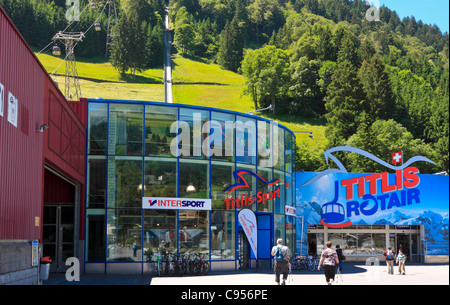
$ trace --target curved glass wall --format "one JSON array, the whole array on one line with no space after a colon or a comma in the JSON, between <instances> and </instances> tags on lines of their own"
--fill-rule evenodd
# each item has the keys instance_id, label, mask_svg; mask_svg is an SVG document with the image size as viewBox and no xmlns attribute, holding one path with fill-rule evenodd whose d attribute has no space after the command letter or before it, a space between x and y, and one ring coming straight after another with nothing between
<instances>
[{"instance_id":1,"label":"curved glass wall","mask_svg":"<svg viewBox=\"0 0 450 305\"><path fill-rule=\"evenodd\" d=\"M88 100L88 148L86 198L86 263L104 263L133 262L143 264L154 260L156 251L163 241L168 252L177 256L187 252L202 253L213 262L232 262L233 268L239 265L239 232L241 228L237 219L238 212L243 209L251 209L259 217L264 217L266 243L272 247L277 238L284 238L293 252L295 248L295 217L285 215L285 206L295 206L294 156L295 140L294 134L284 127L261 118L234 112L184 105L145 102L97 100ZM211 210L170 209L142 209L142 197L162 198L211 199ZM225 192L229 187L244 182L240 179L245 179L246 187L238 187L229 192ZM238 171L242 174L241 178L234 176ZM265 254L259 257L271 257Z\"/></svg>"}]
</instances>

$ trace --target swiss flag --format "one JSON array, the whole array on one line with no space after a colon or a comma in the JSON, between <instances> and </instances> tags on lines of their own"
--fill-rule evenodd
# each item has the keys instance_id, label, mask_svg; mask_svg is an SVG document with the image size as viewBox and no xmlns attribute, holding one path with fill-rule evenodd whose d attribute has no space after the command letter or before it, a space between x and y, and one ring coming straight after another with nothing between
<instances>
[{"instance_id":1,"label":"swiss flag","mask_svg":"<svg viewBox=\"0 0 450 305\"><path fill-rule=\"evenodd\" d=\"M394 164L398 163L402 163L403 159L403 152L402 151L398 152L392 153L392 163Z\"/></svg>"}]
</instances>

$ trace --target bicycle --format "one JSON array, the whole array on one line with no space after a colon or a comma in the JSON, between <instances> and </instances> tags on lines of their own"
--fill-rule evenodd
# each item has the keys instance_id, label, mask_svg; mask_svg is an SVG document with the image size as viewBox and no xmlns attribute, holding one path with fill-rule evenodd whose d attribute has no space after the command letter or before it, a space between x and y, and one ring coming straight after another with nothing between
<instances>
[{"instance_id":1,"label":"bicycle","mask_svg":"<svg viewBox=\"0 0 450 305\"><path fill-rule=\"evenodd\" d=\"M156 259L155 268L156 274L159 278L161 276L162 266L162 260L161 262L162 257L161 252L160 254L159 252L155 254Z\"/></svg>"}]
</instances>

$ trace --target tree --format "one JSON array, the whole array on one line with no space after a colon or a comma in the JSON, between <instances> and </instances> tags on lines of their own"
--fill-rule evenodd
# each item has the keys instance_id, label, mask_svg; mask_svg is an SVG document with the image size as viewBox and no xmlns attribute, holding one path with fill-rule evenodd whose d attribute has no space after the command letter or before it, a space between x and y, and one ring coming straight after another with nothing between
<instances>
[{"instance_id":1,"label":"tree","mask_svg":"<svg viewBox=\"0 0 450 305\"><path fill-rule=\"evenodd\" d=\"M377 119L388 119L393 108L395 108L395 102L390 84L390 81L383 62L378 54L373 56L368 62L364 60L358 74L369 104L370 112L372 120Z\"/></svg>"},{"instance_id":2,"label":"tree","mask_svg":"<svg viewBox=\"0 0 450 305\"><path fill-rule=\"evenodd\" d=\"M146 46L145 32L145 28L139 20L139 15L135 12L131 12L129 13L123 12L122 16L119 20L114 32L115 34L113 37L111 47L111 55L110 60L112 65L119 70L119 72L123 75L131 68L132 75L135 76L136 71L140 71L145 67L147 58L145 50Z\"/></svg>"},{"instance_id":3,"label":"tree","mask_svg":"<svg viewBox=\"0 0 450 305\"><path fill-rule=\"evenodd\" d=\"M242 31L238 24L237 20L238 19L234 18L231 23L227 23L222 33L220 43L218 55L218 63L224 68L232 71L237 72L243 59L243 51L245 43Z\"/></svg>"},{"instance_id":4,"label":"tree","mask_svg":"<svg viewBox=\"0 0 450 305\"><path fill-rule=\"evenodd\" d=\"M328 122L326 131L326 135L329 140L330 147L343 145L347 139L357 131L360 121L360 117L363 112L369 113L368 104L362 86L355 70L350 62L346 61L339 64L332 77L332 81L327 90L327 95L325 99L326 103L325 105L327 112L325 116Z\"/></svg>"},{"instance_id":5,"label":"tree","mask_svg":"<svg viewBox=\"0 0 450 305\"><path fill-rule=\"evenodd\" d=\"M267 107L271 104L275 112L277 99L279 101L287 91L290 79L289 57L286 52L273 46L268 45L263 48L247 52L242 63L241 71L246 78L246 86L244 93L251 95L255 104L255 109ZM283 107L287 105L279 105Z\"/></svg>"},{"instance_id":6,"label":"tree","mask_svg":"<svg viewBox=\"0 0 450 305\"><path fill-rule=\"evenodd\" d=\"M289 89L292 94L294 99L290 108L291 112L296 114L300 113L303 115L308 116L312 115L317 116L324 114L325 110L323 101L323 97L319 81L319 71L321 67L321 63L319 61L315 60L308 61L307 57L302 57L295 65L291 78L291 85Z\"/></svg>"}]
</instances>

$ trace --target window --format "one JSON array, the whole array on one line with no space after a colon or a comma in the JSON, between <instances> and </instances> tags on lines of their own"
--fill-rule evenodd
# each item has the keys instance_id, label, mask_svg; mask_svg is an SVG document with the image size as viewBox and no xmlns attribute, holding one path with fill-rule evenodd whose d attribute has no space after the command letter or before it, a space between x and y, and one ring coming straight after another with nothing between
<instances>
[{"instance_id":1,"label":"window","mask_svg":"<svg viewBox=\"0 0 450 305\"><path fill-rule=\"evenodd\" d=\"M109 155L142 155L142 149L143 145L142 141L143 125L143 105L125 104L110 104L109 121L109 147L108 145Z\"/></svg>"},{"instance_id":2,"label":"window","mask_svg":"<svg viewBox=\"0 0 450 305\"><path fill-rule=\"evenodd\" d=\"M176 197L177 193L176 181L177 179L177 163L175 158L152 158L146 157L144 165L144 197Z\"/></svg>"},{"instance_id":3,"label":"window","mask_svg":"<svg viewBox=\"0 0 450 305\"><path fill-rule=\"evenodd\" d=\"M107 216L107 261L118 261L125 262L142 261L142 244L141 240L142 232L142 209L108 209Z\"/></svg>"},{"instance_id":4,"label":"window","mask_svg":"<svg viewBox=\"0 0 450 305\"><path fill-rule=\"evenodd\" d=\"M273 209L274 199L270 199L264 202L262 202L258 203L258 211L265 212L273 212ZM272 169L264 168L258 168L258 175L265 180L269 182L269 181L273 180L272 177ZM263 182L258 179L257 181L258 185L258 193L260 192L267 193L272 191L273 190L273 186L267 185L269 184Z\"/></svg>"},{"instance_id":5,"label":"window","mask_svg":"<svg viewBox=\"0 0 450 305\"><path fill-rule=\"evenodd\" d=\"M178 120L178 108L174 107L170 107L147 105L145 108L145 156L171 156L172 154L170 149L170 145L173 139L176 135L175 133L171 133L171 125Z\"/></svg>"},{"instance_id":6,"label":"window","mask_svg":"<svg viewBox=\"0 0 450 305\"><path fill-rule=\"evenodd\" d=\"M138 207L142 207L142 158L130 157L116 157L110 156L108 159L108 208Z\"/></svg>"},{"instance_id":7,"label":"window","mask_svg":"<svg viewBox=\"0 0 450 305\"><path fill-rule=\"evenodd\" d=\"M211 115L210 138L211 140L211 156L212 160L234 161L234 152L235 116L233 115L216 112L212 112Z\"/></svg>"},{"instance_id":8,"label":"window","mask_svg":"<svg viewBox=\"0 0 450 305\"><path fill-rule=\"evenodd\" d=\"M88 149L88 154L95 155L106 155L107 141L107 135L108 131L107 126L107 111L108 105L101 103L89 103L89 109L88 130L89 134Z\"/></svg>"},{"instance_id":9,"label":"window","mask_svg":"<svg viewBox=\"0 0 450 305\"><path fill-rule=\"evenodd\" d=\"M235 260L235 211L229 211L213 210L211 214L211 260Z\"/></svg>"},{"instance_id":10,"label":"window","mask_svg":"<svg viewBox=\"0 0 450 305\"><path fill-rule=\"evenodd\" d=\"M247 181L249 187L244 188L244 187L236 189L236 209L240 210L244 208L249 208L256 212L256 202L253 202L253 204L249 205L251 203L247 200L246 202L245 198L253 197L255 201L257 200L256 196L257 192L257 181L256 177L250 174L245 173L241 176ZM242 164L237 164L237 170L241 170L241 169L250 171L254 173L257 171L255 166L246 165Z\"/></svg>"},{"instance_id":11,"label":"window","mask_svg":"<svg viewBox=\"0 0 450 305\"><path fill-rule=\"evenodd\" d=\"M144 246L143 250L144 260L149 261L154 261L156 260L155 256L162 241L165 240L165 248L168 253L176 253L178 236L177 235L177 219L176 215L177 211L173 210L145 210L144 213L143 242Z\"/></svg>"},{"instance_id":12,"label":"window","mask_svg":"<svg viewBox=\"0 0 450 305\"><path fill-rule=\"evenodd\" d=\"M179 213L179 225L180 229L179 234L179 250L180 254L187 252L187 251L200 253L204 254L206 259L209 257L209 211L180 210Z\"/></svg>"},{"instance_id":13,"label":"window","mask_svg":"<svg viewBox=\"0 0 450 305\"><path fill-rule=\"evenodd\" d=\"M223 191L234 183L234 179L233 174L235 167L234 163L230 164L231 163L212 161L211 164L211 190L212 208L215 209L234 209L231 202L228 203L228 208L225 199L229 198L234 197L235 193L234 191L228 194Z\"/></svg>"},{"instance_id":14,"label":"window","mask_svg":"<svg viewBox=\"0 0 450 305\"><path fill-rule=\"evenodd\" d=\"M361 255L371 255L372 253L372 242L371 233L358 233L357 235L358 243L357 241L358 254Z\"/></svg>"},{"instance_id":15,"label":"window","mask_svg":"<svg viewBox=\"0 0 450 305\"><path fill-rule=\"evenodd\" d=\"M236 162L245 164L249 164L256 165L256 158L257 150L256 142L257 144L256 134L256 121L245 117L237 116L235 125L236 139L235 151L236 155Z\"/></svg>"},{"instance_id":16,"label":"window","mask_svg":"<svg viewBox=\"0 0 450 305\"><path fill-rule=\"evenodd\" d=\"M106 161L105 157L94 157L88 157L87 182L86 191L88 195L86 204L88 208L104 208L106 203Z\"/></svg>"},{"instance_id":17,"label":"window","mask_svg":"<svg viewBox=\"0 0 450 305\"><path fill-rule=\"evenodd\" d=\"M209 162L200 160L188 159L180 159L179 166L179 197L194 198L210 198L209 181Z\"/></svg>"},{"instance_id":18,"label":"window","mask_svg":"<svg viewBox=\"0 0 450 305\"><path fill-rule=\"evenodd\" d=\"M180 108L180 126L181 130L188 130L190 136L189 143L185 143L182 141L180 141L179 146L183 153L180 154L180 156L186 158L207 159L204 150L209 150L210 149L207 144L204 149L203 145L208 134L203 132L205 123L208 124L209 118L209 111L203 111L195 109L190 109ZM209 126L205 126L205 129L208 130ZM186 140L182 135L181 138L182 140Z\"/></svg>"},{"instance_id":19,"label":"window","mask_svg":"<svg viewBox=\"0 0 450 305\"><path fill-rule=\"evenodd\" d=\"M350 233L343 233L343 244L341 247L346 254L351 255L356 255L357 253L357 239L356 234Z\"/></svg>"}]
</instances>

